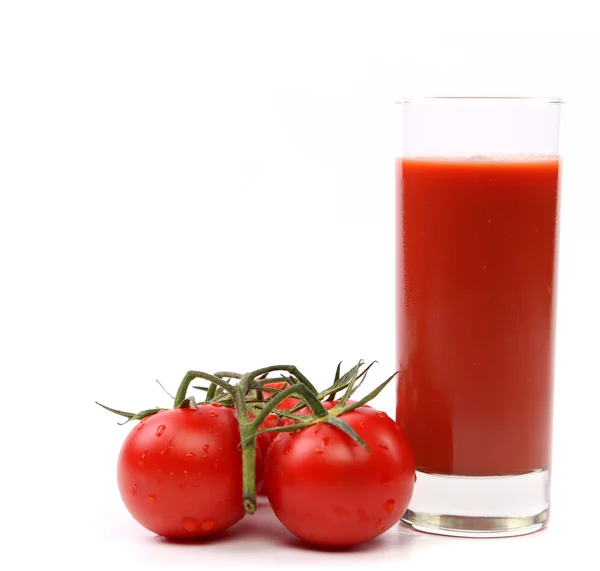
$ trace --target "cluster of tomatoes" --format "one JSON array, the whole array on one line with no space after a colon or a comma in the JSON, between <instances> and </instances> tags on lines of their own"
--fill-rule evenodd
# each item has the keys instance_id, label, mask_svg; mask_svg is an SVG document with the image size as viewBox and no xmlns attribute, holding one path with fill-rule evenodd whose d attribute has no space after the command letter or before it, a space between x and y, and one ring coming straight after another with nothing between
<instances>
[{"instance_id":1,"label":"cluster of tomatoes","mask_svg":"<svg viewBox=\"0 0 600 571\"><path fill-rule=\"evenodd\" d=\"M333 387L319 394L300 374L275 381L254 374L236 375L240 385L228 384L223 377L199 373L185 376L173 409L152 410L137 414L120 413L132 419L142 418L126 437L118 459L118 484L123 502L131 514L142 526L159 535L172 538L196 538L216 533L237 523L256 506L256 492L266 495L276 516L287 529L305 541L322 546L351 546L370 540L397 524L411 499L415 477L414 459L409 443L395 422L386 414L366 404L383 386L358 402L349 399L364 374L360 363L342 377L337 373ZM197 376L220 381L209 389L207 401L198 404L184 395L190 380ZM343 398L336 398L336 389L346 389Z\"/></svg>"}]
</instances>

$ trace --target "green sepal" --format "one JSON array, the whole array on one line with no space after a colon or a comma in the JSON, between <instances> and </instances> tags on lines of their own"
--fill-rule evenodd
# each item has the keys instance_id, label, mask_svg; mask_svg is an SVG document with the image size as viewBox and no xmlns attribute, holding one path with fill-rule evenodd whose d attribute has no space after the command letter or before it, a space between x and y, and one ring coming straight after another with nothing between
<instances>
[{"instance_id":1,"label":"green sepal","mask_svg":"<svg viewBox=\"0 0 600 571\"><path fill-rule=\"evenodd\" d=\"M342 419L338 417L329 417L321 421L331 425L337 428L343 432L361 446L369 453L370 453L369 447L367 445L360 437L357 433L352 426Z\"/></svg>"},{"instance_id":2,"label":"green sepal","mask_svg":"<svg viewBox=\"0 0 600 571\"><path fill-rule=\"evenodd\" d=\"M120 416L126 417L128 419L118 425L123 425L133 420L140 420L146 417L168 409L161 408L157 408L149 409L136 413L131 413L115 409L102 404L96 401L96 404L107 410Z\"/></svg>"}]
</instances>

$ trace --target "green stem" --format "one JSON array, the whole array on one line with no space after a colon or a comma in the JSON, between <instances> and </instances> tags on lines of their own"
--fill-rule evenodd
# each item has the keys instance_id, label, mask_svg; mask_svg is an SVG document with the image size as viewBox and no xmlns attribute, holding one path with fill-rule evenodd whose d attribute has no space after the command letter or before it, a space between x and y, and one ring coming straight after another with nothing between
<instances>
[{"instance_id":1,"label":"green stem","mask_svg":"<svg viewBox=\"0 0 600 571\"><path fill-rule=\"evenodd\" d=\"M233 386L233 401L238 415L238 419L242 449L242 469L243 483L242 493L244 509L247 513L252 514L256 511L256 434L250 421L245 400L245 393L241 385Z\"/></svg>"},{"instance_id":2,"label":"green stem","mask_svg":"<svg viewBox=\"0 0 600 571\"><path fill-rule=\"evenodd\" d=\"M367 395L358 401L352 404L345 406L340 402L331 412L337 415L344 414L353 410L367 403L376 397L394 378L394 377L400 373L400 370L392 375Z\"/></svg>"},{"instance_id":3,"label":"green stem","mask_svg":"<svg viewBox=\"0 0 600 571\"><path fill-rule=\"evenodd\" d=\"M246 512L252 514L256 509L256 434L261 424L271 411L289 395L298 394L302 396L313 413L318 418L327 417L328 412L318 400L315 395L316 391L313 386L314 393L310 391L311 384L302 375L298 376L296 367L291 366L276 366L257 370L243 375L238 385L232 386L232 397L238 416L242 449L243 491L243 504ZM250 422L246 400L247 394L253 381L258 377L274 370L285 370L296 376L299 382L292 385L271 398L260 413ZM306 383L302 382L301 377L305 379Z\"/></svg>"},{"instance_id":4,"label":"green stem","mask_svg":"<svg viewBox=\"0 0 600 571\"><path fill-rule=\"evenodd\" d=\"M297 422L301 422L312 416L308 415L300 415L291 413L287 410L281 409L274 409L269 413L275 415L278 417L288 418ZM263 410L264 406L257 406L257 404L263 405L263 403L252 403L247 401L248 404L253 404L251 412L256 416Z\"/></svg>"},{"instance_id":5,"label":"green stem","mask_svg":"<svg viewBox=\"0 0 600 571\"><path fill-rule=\"evenodd\" d=\"M358 371L358 365L354 371L343 395L339 402L339 406L344 406L347 402L354 391L355 384L359 378Z\"/></svg>"},{"instance_id":6,"label":"green stem","mask_svg":"<svg viewBox=\"0 0 600 571\"><path fill-rule=\"evenodd\" d=\"M343 375L340 378L336 369L336 379L332 386L318 393L317 396L318 400L322 401L329 397L327 400L333 400L337 392L339 392L347 388L353 380L356 375L357 380L365 375L374 362L369 365L365 370L359 373L360 367L365 363L361 360L357 365L353 367ZM304 406L304 403L300 403L291 409L290 410L291 412L295 412Z\"/></svg>"},{"instance_id":7,"label":"green stem","mask_svg":"<svg viewBox=\"0 0 600 571\"><path fill-rule=\"evenodd\" d=\"M297 424L289 425L284 425L276 427L269 428L261 430L248 436L246 440L241 442L242 446L251 439L263 434L271 433L288 432L294 432L314 425L315 423L314 419L309 419Z\"/></svg>"},{"instance_id":8,"label":"green stem","mask_svg":"<svg viewBox=\"0 0 600 571\"><path fill-rule=\"evenodd\" d=\"M220 371L216 373L213 375L219 378L226 378L241 379L243 375L238 373L225 371Z\"/></svg>"},{"instance_id":9,"label":"green stem","mask_svg":"<svg viewBox=\"0 0 600 571\"><path fill-rule=\"evenodd\" d=\"M283 382L290 384L290 379L287 377L281 376L279 377L274 377L263 379L255 379L251 381L250 387L255 389L257 388L261 388L268 384L272 383ZM280 389L271 387L267 387L265 392L274 392Z\"/></svg>"},{"instance_id":10,"label":"green stem","mask_svg":"<svg viewBox=\"0 0 600 571\"><path fill-rule=\"evenodd\" d=\"M156 381L156 382L163 390L171 399L174 399L173 394L172 396L169 392L162 384L157 378Z\"/></svg>"},{"instance_id":11,"label":"green stem","mask_svg":"<svg viewBox=\"0 0 600 571\"><path fill-rule=\"evenodd\" d=\"M231 384L213 375L207 373L196 371L188 371L184 377L179 387L174 400L174 408L178 408L186 398L187 391L192 380L197 378L201 378L209 381L222 388L227 392L231 394L233 388Z\"/></svg>"},{"instance_id":12,"label":"green stem","mask_svg":"<svg viewBox=\"0 0 600 571\"><path fill-rule=\"evenodd\" d=\"M117 423L121 425L125 424L130 421L135 420L140 420L146 417L168 409L159 408L147 409L137 413L131 413L115 409L102 404L96 401L96 404L109 411L120 416L127 418L127 420L122 423Z\"/></svg>"},{"instance_id":13,"label":"green stem","mask_svg":"<svg viewBox=\"0 0 600 571\"><path fill-rule=\"evenodd\" d=\"M242 394L245 398L250 389L250 385L254 378L253 372L242 375L242 376L237 386L238 386Z\"/></svg>"},{"instance_id":14,"label":"green stem","mask_svg":"<svg viewBox=\"0 0 600 571\"><path fill-rule=\"evenodd\" d=\"M318 392L314 386L310 382L295 366L283 365L274 366L266 367L259 369L247 374L249 376L253 379L262 375L266 373L278 371L285 371L289 373L298 379L302 384L306 386L315 394Z\"/></svg>"},{"instance_id":15,"label":"green stem","mask_svg":"<svg viewBox=\"0 0 600 571\"><path fill-rule=\"evenodd\" d=\"M211 383L206 395L205 399L206 403L212 401L215 397L217 386L215 383Z\"/></svg>"},{"instance_id":16,"label":"green stem","mask_svg":"<svg viewBox=\"0 0 600 571\"><path fill-rule=\"evenodd\" d=\"M341 366L342 362L340 361L337 366L336 371L334 378L334 385L338 382L340 378Z\"/></svg>"},{"instance_id":17,"label":"green stem","mask_svg":"<svg viewBox=\"0 0 600 571\"><path fill-rule=\"evenodd\" d=\"M310 409L316 418L326 417L329 413L315 395L303 384L296 383L269 399L261 411L252 422L256 431L270 413L286 398L293 395L298 395L304 399L306 404Z\"/></svg>"}]
</instances>

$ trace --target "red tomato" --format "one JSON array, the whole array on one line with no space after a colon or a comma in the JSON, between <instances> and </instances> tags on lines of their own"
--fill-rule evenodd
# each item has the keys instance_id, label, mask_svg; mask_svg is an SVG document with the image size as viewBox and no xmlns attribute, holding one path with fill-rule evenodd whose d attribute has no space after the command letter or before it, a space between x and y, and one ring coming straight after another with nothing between
<instances>
[{"instance_id":1,"label":"red tomato","mask_svg":"<svg viewBox=\"0 0 600 571\"><path fill-rule=\"evenodd\" d=\"M128 435L122 447L118 461L118 484L122 499L130 513L142 526L159 535L175 538L190 538L209 535L232 526L245 515L242 499L242 458L238 445L240 441L239 427L234 409L212 403L189 408L168 410L145 418ZM264 464L260 457L257 462L258 469Z\"/></svg>"},{"instance_id":2,"label":"red tomato","mask_svg":"<svg viewBox=\"0 0 600 571\"><path fill-rule=\"evenodd\" d=\"M261 425L261 429L272 428L279 425L291 424L294 420L279 417L275 414L270 414ZM293 408L301 402L300 399L293 397L287 397L274 408L281 410L289 410ZM286 382L273 382L265 385L263 391L266 395L268 397L274 394L265 389L272 388L283 390L291 386ZM277 436L279 434L275 432L273 433L267 433L265 436L269 437L270 441L274 440Z\"/></svg>"},{"instance_id":3,"label":"red tomato","mask_svg":"<svg viewBox=\"0 0 600 571\"><path fill-rule=\"evenodd\" d=\"M270 447L266 458L265 477L269 500L276 515L286 528L300 538L316 545L341 547L360 544L376 537L397 523L406 509L412 495L415 477L414 457L408 441L396 423L386 414L368 406L363 406L341 416L356 431L370 449L370 453L337 428L322 422L298 431L279 434ZM329 409L336 403L324 403Z\"/></svg>"},{"instance_id":4,"label":"red tomato","mask_svg":"<svg viewBox=\"0 0 600 571\"><path fill-rule=\"evenodd\" d=\"M292 424L294 420L279 417L275 414L269 414L261 425L261 429L273 428L279 426ZM261 435L257 438L257 447L260 447L263 459L265 459L269 447L271 443L279 434L274 432ZM281 410L289 410L295 407L301 401L297 398L293 397L287 397L275 407ZM290 386L287 382L275 382L264 385L265 390L263 390L267 398L274 394L266 390L267 388L284 389ZM266 495L267 491L264 482L259 490L259 494ZM311 414L310 411L304 414Z\"/></svg>"},{"instance_id":5,"label":"red tomato","mask_svg":"<svg viewBox=\"0 0 600 571\"><path fill-rule=\"evenodd\" d=\"M274 414L270 414L261 425L261 429L272 428L281 425L290 424L294 421L290 419L281 418ZM274 408L281 410L290 410L300 403L300 399L293 397L287 397ZM282 390L288 388L289 384L286 382L273 382L265 385L263 391L268 398L270 395L274 394L265 389L273 388ZM273 432L275 433L267 433L265 436L269 437L270 441L274 440L279 433Z\"/></svg>"},{"instance_id":6,"label":"red tomato","mask_svg":"<svg viewBox=\"0 0 600 571\"><path fill-rule=\"evenodd\" d=\"M264 483L264 461L266 457L267 451L272 441L272 437L271 433L257 435L256 439L257 459L256 463L257 483L257 491L261 490ZM250 420L252 421L256 416L250 412L248 414ZM265 423L263 422L260 427L261 429L265 428ZM272 435L277 437L277 434Z\"/></svg>"},{"instance_id":7,"label":"red tomato","mask_svg":"<svg viewBox=\"0 0 600 571\"><path fill-rule=\"evenodd\" d=\"M263 392L269 397L275 393L268 391L268 388L272 388L276 389L283 390L289 387L289 383L285 382L274 382L265 384L263 388ZM289 410L295 407L300 401L298 398L292 397L286 397L282 402L277 405L277 409L285 410Z\"/></svg>"}]
</instances>

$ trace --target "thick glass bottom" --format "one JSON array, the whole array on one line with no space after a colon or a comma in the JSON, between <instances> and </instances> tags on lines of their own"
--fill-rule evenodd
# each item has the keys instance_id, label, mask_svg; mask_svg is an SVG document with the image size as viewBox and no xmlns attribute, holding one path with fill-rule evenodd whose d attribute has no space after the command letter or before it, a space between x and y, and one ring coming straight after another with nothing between
<instances>
[{"instance_id":1,"label":"thick glass bottom","mask_svg":"<svg viewBox=\"0 0 600 571\"><path fill-rule=\"evenodd\" d=\"M541 529L547 524L549 513L549 474L547 470L540 470L524 474L509 476L496 476L476 477L437 475L417 471L417 479L412 499L408 508L402 518L402 522L418 531L462 537L505 537L522 535L532 533Z\"/></svg>"}]
</instances>

